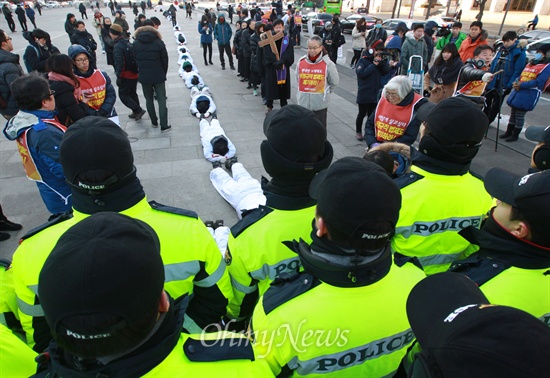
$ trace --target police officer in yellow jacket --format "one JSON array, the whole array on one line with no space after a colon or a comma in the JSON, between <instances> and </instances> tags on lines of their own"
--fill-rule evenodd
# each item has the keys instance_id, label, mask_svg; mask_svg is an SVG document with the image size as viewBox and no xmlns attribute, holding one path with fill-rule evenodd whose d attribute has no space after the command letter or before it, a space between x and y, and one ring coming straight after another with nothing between
<instances>
[{"instance_id":1,"label":"police officer in yellow jacket","mask_svg":"<svg viewBox=\"0 0 550 378\"><path fill-rule=\"evenodd\" d=\"M27 377L35 373L36 369L35 357L38 355L33 350L6 327L0 323L0 377Z\"/></svg>"},{"instance_id":2,"label":"police officer in yellow jacket","mask_svg":"<svg viewBox=\"0 0 550 378\"><path fill-rule=\"evenodd\" d=\"M240 335L219 332L192 336L182 332L185 311L189 297L184 296L174 301L164 289L167 271L162 260L160 250L162 242L153 229L143 222L118 213L103 212L92 215L73 226L62 235L46 260L40 274L38 291L46 319L54 336L47 351L36 360L41 362L38 376L59 377L154 377L212 377L216 376L233 377L242 376L257 377L272 376L265 361L256 359L251 343Z\"/></svg>"},{"instance_id":3,"label":"police officer in yellow jacket","mask_svg":"<svg viewBox=\"0 0 550 378\"><path fill-rule=\"evenodd\" d=\"M263 165L268 174L272 177L271 181L262 183L267 201L266 205L250 212L232 228L229 238L226 259L234 290L234 297L229 306L230 328L242 330L252 313L259 296L265 292L273 279L283 273L298 271L300 266L298 256L282 244L283 241L302 238L310 242L311 221L314 217L316 201L308 195L309 185L316 173L330 165L333 155L332 145L326 140L326 130L311 110L297 105L288 105L279 110L270 112L264 122L264 132L266 136L260 147Z\"/></svg>"},{"instance_id":4,"label":"police officer in yellow jacket","mask_svg":"<svg viewBox=\"0 0 550 378\"><path fill-rule=\"evenodd\" d=\"M195 212L148 202L136 173L130 143L124 131L109 120L101 117L87 117L73 124L64 136L60 149L61 161L66 178L72 189L74 215L71 219L62 218L26 235L22 243L13 256L13 278L21 322L26 333L28 343L38 352L42 352L51 338L43 318L43 314L37 294L38 276L43 264L60 236L70 227L92 214L107 211L118 212L144 221L156 230L161 241L166 274L166 291L176 299L184 295L192 296L186 314L184 326L189 332L199 332L210 323L220 322L232 293L230 280L222 257L213 239ZM122 271L126 268L122 265L118 267Z\"/></svg>"},{"instance_id":5,"label":"police officer in yellow jacket","mask_svg":"<svg viewBox=\"0 0 550 378\"><path fill-rule=\"evenodd\" d=\"M412 168L410 173L397 179L403 198L403 204L396 230L396 234L392 239L392 248L396 253L396 262L414 260L415 264L422 266L427 275L447 270L452 261L467 257L469 242L458 235L458 231L469 226L479 228L484 217L491 207L491 198L483 186L483 182L469 172L470 164L478 151L488 126L487 116L474 104L465 98L454 97L442 101L438 104L428 103L419 110L418 116L423 122L418 150L411 147Z\"/></svg>"},{"instance_id":6,"label":"police officer in yellow jacket","mask_svg":"<svg viewBox=\"0 0 550 378\"><path fill-rule=\"evenodd\" d=\"M470 227L461 231L460 235L470 242L479 247L479 251L464 260L454 262L449 270L465 274L480 286L483 292L491 302L518 308L530 313L550 326L550 170L523 176L517 175L500 168L492 168L485 177L485 186L488 192L499 201L480 230Z\"/></svg>"},{"instance_id":7,"label":"police officer in yellow jacket","mask_svg":"<svg viewBox=\"0 0 550 378\"><path fill-rule=\"evenodd\" d=\"M327 170L318 174L311 184L311 195L318 200L310 245L303 240L285 243L299 255L303 268L303 273L283 274L275 280L256 306L252 320L256 348L259 354L265 357L275 376L329 376L385 377L393 374L414 338L406 317L405 302L412 287L426 275L411 263L398 268L393 262L390 244L401 205L401 195L397 186L377 164L353 157L346 157L337 161Z\"/></svg>"},{"instance_id":8,"label":"police officer in yellow jacket","mask_svg":"<svg viewBox=\"0 0 550 378\"><path fill-rule=\"evenodd\" d=\"M417 340L394 377L439 377L452 378L475 377L526 377L535 378L547 376L550 369L550 329L530 314L512 307L504 306L489 300L475 283L461 274L445 272L432 275L419 282L412 290L407 301L407 315Z\"/></svg>"}]
</instances>

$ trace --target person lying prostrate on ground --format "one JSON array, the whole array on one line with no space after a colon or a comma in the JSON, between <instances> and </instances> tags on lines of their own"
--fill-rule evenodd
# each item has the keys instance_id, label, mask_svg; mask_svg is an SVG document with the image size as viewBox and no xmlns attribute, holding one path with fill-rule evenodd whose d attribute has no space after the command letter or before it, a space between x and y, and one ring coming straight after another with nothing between
<instances>
[{"instance_id":1,"label":"person lying prostrate on ground","mask_svg":"<svg viewBox=\"0 0 550 378\"><path fill-rule=\"evenodd\" d=\"M213 115L210 124L206 119L202 118L199 125L200 127L200 135L203 148L204 158L213 163L213 165L217 162L224 163L229 159L234 157L236 153L236 148L229 138L228 138L215 115Z\"/></svg>"},{"instance_id":2,"label":"person lying prostrate on ground","mask_svg":"<svg viewBox=\"0 0 550 378\"><path fill-rule=\"evenodd\" d=\"M191 88L195 85L200 85L204 86L205 84L202 78L196 70L193 70L193 64L188 61L185 61L182 65L182 69L180 73L181 76L184 81L187 88ZM198 78L198 82L197 84L193 84L194 80L193 81L194 76Z\"/></svg>"},{"instance_id":3,"label":"person lying prostrate on ground","mask_svg":"<svg viewBox=\"0 0 550 378\"><path fill-rule=\"evenodd\" d=\"M198 118L207 118L215 114L216 110L216 106L212 98L212 96L208 87L200 84L198 77L193 77L191 81L194 83L191 92L191 96L192 100L190 106L190 113Z\"/></svg>"}]
</instances>

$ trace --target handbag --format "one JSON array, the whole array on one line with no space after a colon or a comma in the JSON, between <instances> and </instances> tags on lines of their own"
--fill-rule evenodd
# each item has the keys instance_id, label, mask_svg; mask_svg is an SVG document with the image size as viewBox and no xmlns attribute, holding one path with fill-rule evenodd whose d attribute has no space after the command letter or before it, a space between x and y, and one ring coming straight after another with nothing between
<instances>
[{"instance_id":1,"label":"handbag","mask_svg":"<svg viewBox=\"0 0 550 378\"><path fill-rule=\"evenodd\" d=\"M340 46L344 45L346 42L345 37L342 33L339 37L338 44Z\"/></svg>"}]
</instances>

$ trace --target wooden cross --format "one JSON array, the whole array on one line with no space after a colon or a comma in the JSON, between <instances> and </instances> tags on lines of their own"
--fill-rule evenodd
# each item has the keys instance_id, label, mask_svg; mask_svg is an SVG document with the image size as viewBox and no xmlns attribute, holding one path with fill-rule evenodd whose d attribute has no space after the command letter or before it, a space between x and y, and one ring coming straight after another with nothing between
<instances>
[{"instance_id":1,"label":"wooden cross","mask_svg":"<svg viewBox=\"0 0 550 378\"><path fill-rule=\"evenodd\" d=\"M260 35L261 41L257 44L261 47L263 47L269 44L273 53L276 55L277 61L280 60L279 52L275 43L275 41L282 39L284 36L284 32L280 32L274 35L269 31L265 32Z\"/></svg>"}]
</instances>

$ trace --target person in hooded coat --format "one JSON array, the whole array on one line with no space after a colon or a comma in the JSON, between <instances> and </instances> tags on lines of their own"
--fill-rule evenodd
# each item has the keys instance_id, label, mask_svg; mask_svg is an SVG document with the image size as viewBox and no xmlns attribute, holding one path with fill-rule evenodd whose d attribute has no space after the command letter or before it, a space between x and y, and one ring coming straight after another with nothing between
<instances>
[{"instance_id":1,"label":"person in hooded coat","mask_svg":"<svg viewBox=\"0 0 550 378\"><path fill-rule=\"evenodd\" d=\"M40 73L47 72L46 66L46 62L50 56L60 52L58 48L52 45L50 35L42 29L35 29L31 32L24 32L23 36L29 43L24 53L23 58L27 71L28 72L36 71Z\"/></svg>"}]
</instances>

